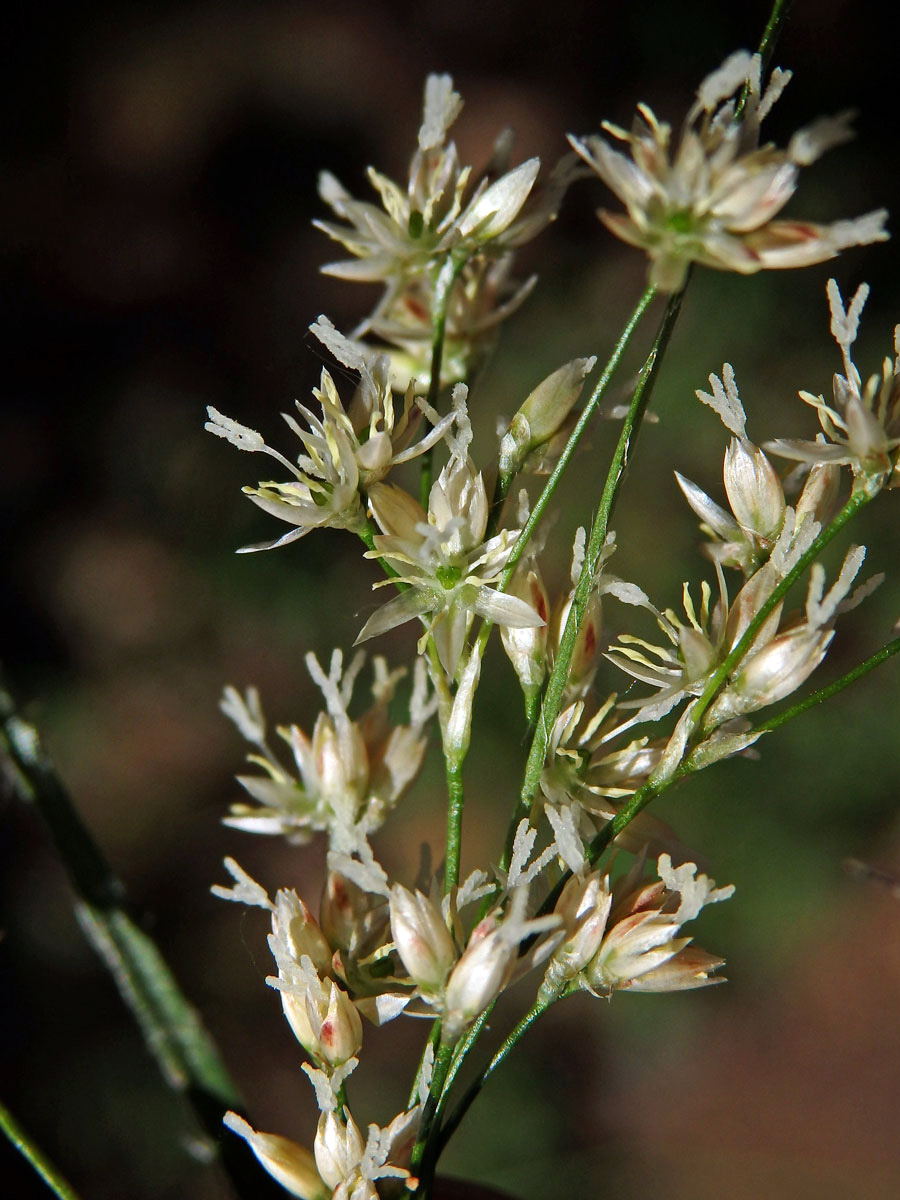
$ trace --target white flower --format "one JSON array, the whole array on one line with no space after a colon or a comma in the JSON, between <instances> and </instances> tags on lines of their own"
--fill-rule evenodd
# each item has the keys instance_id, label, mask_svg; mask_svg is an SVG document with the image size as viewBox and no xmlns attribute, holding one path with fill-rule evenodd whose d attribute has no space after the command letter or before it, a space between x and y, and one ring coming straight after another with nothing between
<instances>
[{"instance_id":1,"label":"white flower","mask_svg":"<svg viewBox=\"0 0 900 1200\"><path fill-rule=\"evenodd\" d=\"M295 465L267 445L261 435L209 407L206 429L243 450L266 453L286 467L295 478L285 483L269 482L243 489L260 508L297 527L273 542L244 547L241 552L269 549L286 545L318 527L336 527L358 532L366 525L359 493L386 475L391 468L428 450L446 434L455 419L454 413L435 421L434 427L415 446L410 444L422 412L416 405L413 387L408 387L402 412L396 412L390 382L388 357L376 355L339 333L327 318L322 316L309 328L343 365L358 373L361 379L349 407L345 408L330 373L323 369L319 388L312 391L321 406L321 419L298 401L295 405L309 427L305 430L288 413L281 416L304 445Z\"/></svg>"},{"instance_id":2,"label":"white flower","mask_svg":"<svg viewBox=\"0 0 900 1200\"><path fill-rule=\"evenodd\" d=\"M418 890L413 893L396 883L391 890L390 910L392 938L403 965L416 985L425 992L436 992L442 990L448 974L458 957L455 945L440 912L428 898Z\"/></svg>"},{"instance_id":3,"label":"white flower","mask_svg":"<svg viewBox=\"0 0 900 1200\"><path fill-rule=\"evenodd\" d=\"M566 936L550 957L542 986L543 994L556 995L561 985L577 977L598 952L604 936L613 898L609 886L609 879L598 872L593 872L584 877L574 875L569 879L554 910L562 919Z\"/></svg>"},{"instance_id":4,"label":"white flower","mask_svg":"<svg viewBox=\"0 0 900 1200\"><path fill-rule=\"evenodd\" d=\"M378 1200L379 1191L376 1185L379 1180L401 1180L414 1187L416 1182L405 1167L397 1164L408 1162L421 1118L421 1108L417 1106L398 1115L383 1129L373 1124L369 1126L365 1143L350 1113L345 1110L346 1122L334 1112L324 1112L320 1118L314 1146L316 1161L320 1175L333 1190L333 1200Z\"/></svg>"},{"instance_id":5,"label":"white flower","mask_svg":"<svg viewBox=\"0 0 900 1200\"><path fill-rule=\"evenodd\" d=\"M431 489L427 514L419 503L396 485L375 484L369 492L370 509L383 533L374 537L374 549L366 556L382 558L396 575L373 586L406 585L406 589L385 604L366 622L356 642L367 640L417 617L429 617L425 636L433 635L442 666L450 678L455 674L468 630L475 614L503 626L539 627L544 621L525 600L501 593L489 585L498 579L520 531L506 529L484 542L489 506L483 479L466 454L469 432L455 444L450 460ZM454 397L459 404L463 386L459 384Z\"/></svg>"},{"instance_id":6,"label":"white flower","mask_svg":"<svg viewBox=\"0 0 900 1200\"><path fill-rule=\"evenodd\" d=\"M822 397L801 390L799 397L816 409L826 440L808 441L779 439L766 444L766 448L781 456L812 464L849 465L860 485L877 492L883 486L898 486L897 450L900 445L900 324L894 330L894 357L884 358L881 374L873 374L864 384L851 356L851 348L857 336L860 316L869 293L868 284L860 285L846 311L837 283L832 278L826 287L831 314L831 331L842 353L845 374L835 374L833 385L834 404L829 406Z\"/></svg>"},{"instance_id":7,"label":"white flower","mask_svg":"<svg viewBox=\"0 0 900 1200\"><path fill-rule=\"evenodd\" d=\"M620 722L613 712L617 695L613 694L594 712L581 700L565 708L554 723L539 784L546 814L567 865L577 873L584 872L586 861L581 841L590 841L600 828L615 816L621 803L647 781L659 762L666 740L641 737L611 749L641 717ZM644 850L680 852L682 848L671 829L650 812L640 812L616 838L616 845L635 855ZM570 835L564 842L560 835L567 828Z\"/></svg>"},{"instance_id":8,"label":"white flower","mask_svg":"<svg viewBox=\"0 0 900 1200\"><path fill-rule=\"evenodd\" d=\"M848 247L886 239L884 209L854 219L822 225L796 220L772 220L794 193L800 167L812 163L829 148L850 139L849 113L820 119L794 135L785 150L759 143L760 125L789 81L790 73L776 68L762 94L760 57L739 50L702 82L675 149L670 126L658 120L648 105L638 105L639 116L631 133L605 122L604 131L628 146L630 159L598 135L568 140L624 204L628 214L599 213L613 234L645 250L651 260L650 283L665 291L681 288L690 262L749 274L762 269L800 267L827 260ZM746 88L744 107L739 114L733 96Z\"/></svg>"},{"instance_id":9,"label":"white flower","mask_svg":"<svg viewBox=\"0 0 900 1200\"><path fill-rule=\"evenodd\" d=\"M676 471L676 479L688 503L701 520L701 530L712 539L704 548L714 562L739 569L749 578L769 559L787 522L789 538L793 540L800 528L816 528L827 520L837 493L840 472L834 464L817 463L810 469L794 510L787 508L782 483L763 452L747 439L746 416L738 391L733 366L725 362L721 378L713 373L709 377L711 391L696 390L697 398L715 411L733 437L725 455L723 475L731 512L727 512L699 487Z\"/></svg>"},{"instance_id":10,"label":"white flower","mask_svg":"<svg viewBox=\"0 0 900 1200\"><path fill-rule=\"evenodd\" d=\"M533 237L554 217L562 191L547 198L528 217L519 215L535 184L541 161L534 157L491 182L485 175L467 198L472 169L460 165L455 145L445 139L463 104L448 75L429 75L426 82L423 119L405 190L373 168L368 171L369 181L378 193L383 207L354 199L331 174L323 173L319 182L320 196L344 224L320 221L314 224L355 256L349 260L326 265L323 272L347 279L404 283L414 276L425 274L454 251L466 256L487 250L494 254Z\"/></svg>"},{"instance_id":11,"label":"white flower","mask_svg":"<svg viewBox=\"0 0 900 1200\"><path fill-rule=\"evenodd\" d=\"M526 919L527 884L514 890L507 911L501 918L498 911L491 913L475 926L469 937L467 946L451 972L447 983L443 1006L442 1039L448 1043L453 1044L462 1033L500 994L516 975L523 973L551 952L564 935L559 931L560 917L555 914L548 917ZM520 943L529 936L557 929L551 938L521 957L519 953Z\"/></svg>"},{"instance_id":12,"label":"white flower","mask_svg":"<svg viewBox=\"0 0 900 1200\"><path fill-rule=\"evenodd\" d=\"M222 707L260 752L247 758L266 772L266 776L246 775L237 777L256 805L234 804L224 823L251 832L284 834L296 842L308 841L315 831L328 831L333 850L357 853L369 834L380 826L420 769L426 745L424 726L434 710L433 698L429 700L424 670L417 666L410 706L410 725L389 725L386 708L404 671L389 673L382 657L374 660L373 706L360 718L352 721L348 714L354 684L366 656L357 654L344 672L342 652L334 651L327 676L314 655L306 655L307 668L324 695L327 711L317 715L311 738L297 726L277 730L292 749L298 776L287 770L269 748L258 696L251 688L246 705L234 688L227 688Z\"/></svg>"},{"instance_id":13,"label":"white flower","mask_svg":"<svg viewBox=\"0 0 900 1200\"><path fill-rule=\"evenodd\" d=\"M644 863L638 861L628 875L613 888L613 902L607 925L607 931L597 952L582 973L582 986L599 994L610 994L613 990L664 991L699 987L722 981L712 977L710 972L723 962L703 952L684 953L691 939L678 936L682 925L698 916L704 906L730 898L734 891L733 886L719 888L691 862L674 868L668 854L662 854L658 861L659 882L644 883L640 881Z\"/></svg>"}]
</instances>

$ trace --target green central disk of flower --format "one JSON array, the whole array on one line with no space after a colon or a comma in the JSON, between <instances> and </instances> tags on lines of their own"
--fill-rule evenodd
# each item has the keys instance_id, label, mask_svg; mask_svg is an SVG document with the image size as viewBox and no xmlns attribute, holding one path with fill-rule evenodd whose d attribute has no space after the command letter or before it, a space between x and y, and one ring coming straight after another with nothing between
<instances>
[{"instance_id":1,"label":"green central disk of flower","mask_svg":"<svg viewBox=\"0 0 900 1200\"><path fill-rule=\"evenodd\" d=\"M679 209L666 214L664 221L664 227L669 231L678 234L689 234L696 231L696 219L691 209Z\"/></svg>"},{"instance_id":2,"label":"green central disk of flower","mask_svg":"<svg viewBox=\"0 0 900 1200\"><path fill-rule=\"evenodd\" d=\"M424 218L423 213L417 210L411 210L408 221L408 234L410 238L417 239L421 237L424 230Z\"/></svg>"},{"instance_id":3,"label":"green central disk of flower","mask_svg":"<svg viewBox=\"0 0 900 1200\"><path fill-rule=\"evenodd\" d=\"M459 582L462 577L462 568L456 565L444 565L436 568L435 573L438 580L447 591L452 590Z\"/></svg>"}]
</instances>

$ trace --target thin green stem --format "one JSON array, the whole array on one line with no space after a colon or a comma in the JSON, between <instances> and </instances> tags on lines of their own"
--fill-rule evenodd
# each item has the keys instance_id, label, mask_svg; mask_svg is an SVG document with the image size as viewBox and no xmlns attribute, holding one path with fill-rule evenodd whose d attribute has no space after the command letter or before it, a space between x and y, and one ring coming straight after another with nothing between
<instances>
[{"instance_id":1,"label":"thin green stem","mask_svg":"<svg viewBox=\"0 0 900 1200\"><path fill-rule=\"evenodd\" d=\"M466 1057L480 1035L484 1027L487 1023L494 1008L494 1002L483 1011L465 1034L456 1045L438 1104L437 1115L437 1120L441 1121L448 1102L452 1086Z\"/></svg>"},{"instance_id":2,"label":"thin green stem","mask_svg":"<svg viewBox=\"0 0 900 1200\"><path fill-rule=\"evenodd\" d=\"M414 1175L419 1175L420 1181L415 1196L415 1200L427 1200L430 1195L433 1173L433 1165L429 1171L425 1160L425 1153L434 1125L440 1099L442 1094L453 1055L453 1047L443 1042L439 1046L435 1057L429 1094L425 1103L417 1137L411 1156L411 1170Z\"/></svg>"},{"instance_id":3,"label":"thin green stem","mask_svg":"<svg viewBox=\"0 0 900 1200\"><path fill-rule=\"evenodd\" d=\"M544 695L541 711L530 749L519 799L510 824L513 829L530 813L544 765L549 737L560 710L576 642L593 590L613 510L667 345L679 313L683 290L670 298L650 353L641 371L610 465L598 509L593 522L583 565L556 658Z\"/></svg>"},{"instance_id":4,"label":"thin green stem","mask_svg":"<svg viewBox=\"0 0 900 1200\"><path fill-rule=\"evenodd\" d=\"M532 1026L559 997L540 998L512 1030L482 1072L474 1079L456 1105L443 1125L433 1137L434 1144L430 1152L436 1160L492 1074L502 1064Z\"/></svg>"},{"instance_id":5,"label":"thin green stem","mask_svg":"<svg viewBox=\"0 0 900 1200\"><path fill-rule=\"evenodd\" d=\"M557 463L534 505L527 521L513 547L498 585L498 590L505 591L514 573L515 568L553 496L560 481L601 401L635 331L656 295L656 290L649 285L644 291L623 330L575 426Z\"/></svg>"},{"instance_id":6,"label":"thin green stem","mask_svg":"<svg viewBox=\"0 0 900 1200\"><path fill-rule=\"evenodd\" d=\"M466 258L451 253L443 263L436 276L432 301L432 348L429 386L426 400L436 411L440 392L442 366L449 306L454 286L466 262ZM427 509L433 477L434 449L433 447L422 456L420 480L420 497L423 508Z\"/></svg>"},{"instance_id":7,"label":"thin green stem","mask_svg":"<svg viewBox=\"0 0 900 1200\"><path fill-rule=\"evenodd\" d=\"M449 895L458 884L460 860L464 795L462 772L463 768L462 756L453 755L446 758L446 774L448 797L444 889L445 895Z\"/></svg>"},{"instance_id":8,"label":"thin green stem","mask_svg":"<svg viewBox=\"0 0 900 1200\"><path fill-rule=\"evenodd\" d=\"M755 727L754 732L766 733L771 732L808 710L830 699L877 667L881 665L900 651L900 637L897 637L834 682L814 692L768 720Z\"/></svg>"},{"instance_id":9,"label":"thin green stem","mask_svg":"<svg viewBox=\"0 0 900 1200\"><path fill-rule=\"evenodd\" d=\"M775 0L766 26L763 32L757 51L761 59L761 78L765 79L776 45L793 2L793 0ZM750 92L748 83L741 92L735 112L736 117L740 118L746 105Z\"/></svg>"},{"instance_id":10,"label":"thin green stem","mask_svg":"<svg viewBox=\"0 0 900 1200\"><path fill-rule=\"evenodd\" d=\"M23 1156L56 1196L61 1200L78 1200L78 1194L46 1156L24 1132L8 1109L0 1102L0 1127L10 1142Z\"/></svg>"}]
</instances>

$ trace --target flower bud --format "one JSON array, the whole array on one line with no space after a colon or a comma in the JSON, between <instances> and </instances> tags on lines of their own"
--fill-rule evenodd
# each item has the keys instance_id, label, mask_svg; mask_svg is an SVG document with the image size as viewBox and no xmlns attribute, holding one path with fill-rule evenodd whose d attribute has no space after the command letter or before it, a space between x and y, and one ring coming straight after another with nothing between
<instances>
[{"instance_id":1,"label":"flower bud","mask_svg":"<svg viewBox=\"0 0 900 1200\"><path fill-rule=\"evenodd\" d=\"M517 956L517 944L505 936L494 915L487 917L473 930L467 947L451 973L446 987L442 1036L447 1043L455 1042L463 1031L492 1003L509 982Z\"/></svg>"},{"instance_id":2,"label":"flower bud","mask_svg":"<svg viewBox=\"0 0 900 1200\"><path fill-rule=\"evenodd\" d=\"M691 938L675 938L680 924L673 916L650 910L634 913L616 923L604 939L600 949L585 970L585 976L592 989L603 992L630 984L632 980L659 967L677 954L689 942Z\"/></svg>"},{"instance_id":3,"label":"flower bud","mask_svg":"<svg viewBox=\"0 0 900 1200\"><path fill-rule=\"evenodd\" d=\"M540 169L540 158L533 157L503 175L482 192L469 206L460 218L459 231L464 238L471 237L479 244L497 237L506 230L518 214L532 189Z\"/></svg>"},{"instance_id":4,"label":"flower bud","mask_svg":"<svg viewBox=\"0 0 900 1200\"><path fill-rule=\"evenodd\" d=\"M309 1150L282 1136L257 1132L242 1118L233 1112L228 1112L222 1120L226 1127L245 1139L259 1162L270 1175L292 1195L302 1200L325 1200L327 1190L315 1166L315 1159Z\"/></svg>"},{"instance_id":5,"label":"flower bud","mask_svg":"<svg viewBox=\"0 0 900 1200\"><path fill-rule=\"evenodd\" d=\"M723 965L725 960L692 945L688 945L655 969L639 976L626 986L626 990L647 993L694 989L725 982L724 976L712 976L713 972Z\"/></svg>"},{"instance_id":6,"label":"flower bud","mask_svg":"<svg viewBox=\"0 0 900 1200\"><path fill-rule=\"evenodd\" d=\"M456 948L440 913L426 896L419 891L412 893L397 883L392 889L390 904L390 918L392 938L405 968L416 984L426 993L437 992L443 987L449 972L457 958Z\"/></svg>"},{"instance_id":7,"label":"flower bud","mask_svg":"<svg viewBox=\"0 0 900 1200\"><path fill-rule=\"evenodd\" d=\"M524 574L517 572L507 592L524 600L532 606L544 622L543 626L520 628L502 626L500 631L503 647L514 668L527 699L538 693L543 683L546 671L547 624L549 611L549 600L539 573L536 568L531 568Z\"/></svg>"},{"instance_id":8,"label":"flower bud","mask_svg":"<svg viewBox=\"0 0 900 1200\"><path fill-rule=\"evenodd\" d=\"M766 541L775 540L781 528L785 511L785 498L779 477L763 452L747 440L733 437L725 455L724 470L725 489L733 512L740 526L748 532Z\"/></svg>"},{"instance_id":9,"label":"flower bud","mask_svg":"<svg viewBox=\"0 0 900 1200\"><path fill-rule=\"evenodd\" d=\"M363 1035L361 1018L350 996L333 982L329 980L327 988L318 993L307 991L305 1002L310 1026L318 1044L317 1057L332 1067L340 1066L356 1054L361 1049Z\"/></svg>"},{"instance_id":10,"label":"flower bud","mask_svg":"<svg viewBox=\"0 0 900 1200\"><path fill-rule=\"evenodd\" d=\"M812 466L795 507L796 524L798 528L803 519L809 515L820 524L825 524L830 519L837 497L840 485L841 470L838 465L830 463L817 463Z\"/></svg>"},{"instance_id":11,"label":"flower bud","mask_svg":"<svg viewBox=\"0 0 900 1200\"><path fill-rule=\"evenodd\" d=\"M575 359L555 371L535 388L515 415L507 432L501 440L500 455L500 475L511 475L520 470L527 456L540 446L549 441L565 421L581 393L584 379L594 366L597 358L584 359Z\"/></svg>"},{"instance_id":12,"label":"flower bud","mask_svg":"<svg viewBox=\"0 0 900 1200\"><path fill-rule=\"evenodd\" d=\"M566 693L569 698L583 696L589 688L594 676L601 652L602 607L600 597L594 592L589 601L574 645ZM549 633L549 644L555 657L565 629L575 592L568 595L557 607L552 615Z\"/></svg>"},{"instance_id":13,"label":"flower bud","mask_svg":"<svg viewBox=\"0 0 900 1200\"><path fill-rule=\"evenodd\" d=\"M556 949L551 957L541 991L555 992L562 983L575 978L597 953L603 938L612 902L612 896L606 879L597 871L584 879L574 876L567 883L554 910L562 919L567 937Z\"/></svg>"},{"instance_id":14,"label":"flower bud","mask_svg":"<svg viewBox=\"0 0 900 1200\"><path fill-rule=\"evenodd\" d=\"M328 876L320 908L320 921L322 930L330 945L345 951L356 945L363 929L368 923L375 905L381 903L381 898L366 892L355 883L337 871L331 871Z\"/></svg>"},{"instance_id":15,"label":"flower bud","mask_svg":"<svg viewBox=\"0 0 900 1200\"><path fill-rule=\"evenodd\" d=\"M343 735L339 735L330 716L320 712L314 727L312 739L312 758L320 789L326 795L361 795L368 779L368 757L364 742L356 725L348 723Z\"/></svg>"},{"instance_id":16,"label":"flower bud","mask_svg":"<svg viewBox=\"0 0 900 1200\"><path fill-rule=\"evenodd\" d=\"M812 629L807 626L801 626L776 637L757 653L751 656L729 689L736 696L738 705L735 712L748 712L777 702L795 691L822 662L833 635L833 630Z\"/></svg>"},{"instance_id":17,"label":"flower bud","mask_svg":"<svg viewBox=\"0 0 900 1200\"><path fill-rule=\"evenodd\" d=\"M335 1189L357 1167L364 1151L364 1142L357 1125L348 1113L346 1123L333 1111L321 1114L318 1124L314 1145L315 1159L319 1174L328 1187Z\"/></svg>"},{"instance_id":18,"label":"flower bud","mask_svg":"<svg viewBox=\"0 0 900 1200\"><path fill-rule=\"evenodd\" d=\"M280 889L276 897L276 906L272 916L272 933L277 944L298 964L304 954L309 957L319 974L326 975L330 972L332 952L318 924L305 904L293 890Z\"/></svg>"},{"instance_id":19,"label":"flower bud","mask_svg":"<svg viewBox=\"0 0 900 1200\"><path fill-rule=\"evenodd\" d=\"M855 391L850 391L847 397L844 415L847 427L847 441L851 450L859 462L859 467L854 467L854 474L880 475L890 470L890 462L888 452L890 442L883 424Z\"/></svg>"}]
</instances>

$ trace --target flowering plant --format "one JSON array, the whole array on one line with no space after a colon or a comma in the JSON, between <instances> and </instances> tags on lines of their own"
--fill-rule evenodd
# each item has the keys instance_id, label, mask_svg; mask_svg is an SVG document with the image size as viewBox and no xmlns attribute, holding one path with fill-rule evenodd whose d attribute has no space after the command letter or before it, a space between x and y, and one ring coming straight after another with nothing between
<instances>
[{"instance_id":1,"label":"flowering plant","mask_svg":"<svg viewBox=\"0 0 900 1200\"><path fill-rule=\"evenodd\" d=\"M832 403L803 390L822 427L811 440L780 437L755 445L732 365L698 366L697 399L719 418L728 436L722 471L727 508L676 470L677 485L700 524L708 570L699 584L684 583L679 607L656 607L610 523L694 265L738 272L807 266L886 238L884 210L824 225L776 218L797 187L799 169L851 137L848 114L822 119L793 135L784 151L760 141L760 127L791 76L768 67L768 40L757 54L739 51L703 80L678 138L643 104L632 133L604 124L628 156L600 136L570 137L572 148L543 179L537 158L510 168L508 139L477 179L447 137L463 106L448 75L427 77L421 124L405 187L369 169L380 204L354 198L331 174L322 174L318 191L335 218L315 223L351 256L322 269L341 279L382 285L375 308L345 335L322 315L310 329L338 366L323 368L314 399L284 419L299 444L290 454L271 448L258 432L210 406L206 429L236 447L275 459L283 476L244 489L256 506L291 529L246 551L281 549L304 537L356 536L377 588L391 594L358 628L357 644L393 633L410 660L394 670L380 653L371 657L371 705L361 711L353 697L368 654L333 649L326 670L312 649L305 663L325 706L312 720L276 730L291 755L272 743L257 689L227 686L220 706L253 751L225 823L234 829L324 846L326 882L319 904L285 887L271 894L230 856L216 896L266 911L274 972L268 979L303 1055L319 1116L312 1146L256 1129L226 1087L218 1092L227 1145L247 1149L281 1189L304 1200L436 1197L440 1155L482 1088L538 1019L576 992L628 1004L624 994L695 990L724 982L722 957L693 945L693 921L734 892L699 869L699 854L646 808L678 782L726 758L763 752L767 734L897 652L897 638L827 690L808 692L772 716L764 711L796 695L824 662L841 622L882 580L863 573L866 547L852 544L830 577L819 557L861 510L897 485L900 459L900 325L879 371L865 380L851 356L869 289L863 284L847 303L835 278L826 287L832 334L843 357ZM607 229L647 255L649 282L609 359L594 382L595 356L572 359L538 382L491 441L476 438L469 408L486 403L476 373L489 344L535 286L511 282L515 252L553 222L568 190L597 174L627 210L599 214ZM478 696L487 645L496 625L527 739L518 794L508 799L507 834L489 861L466 876L461 870L465 765L479 727ZM606 414L621 423L616 446L573 531L570 580L561 588L544 562L549 508L638 326L658 300L663 308L653 346L626 402ZM359 1122L352 1078L383 1025L416 1017L428 1022L406 1105L383 1124ZM420 786L429 741L440 744L448 791L444 850L393 877L378 854L382 830ZM499 997L516 986L525 1012L464 1091L457 1084L462 1067L478 1062L480 1039ZM6 748L27 779L37 760L19 731ZM112 940L124 962L138 934L120 923ZM768 455L801 464L783 477Z\"/></svg>"}]
</instances>

